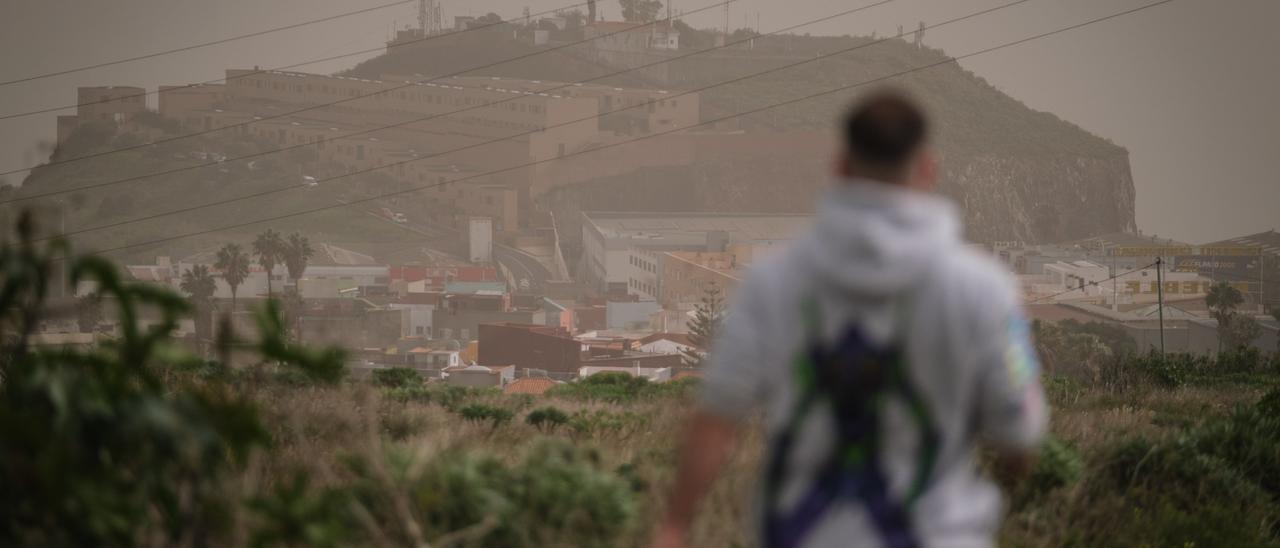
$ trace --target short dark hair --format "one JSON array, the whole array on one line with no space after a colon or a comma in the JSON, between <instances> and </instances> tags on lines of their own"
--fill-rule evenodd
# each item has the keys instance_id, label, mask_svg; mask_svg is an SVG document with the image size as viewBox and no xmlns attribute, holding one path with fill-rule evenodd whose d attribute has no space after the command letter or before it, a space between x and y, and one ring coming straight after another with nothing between
<instances>
[{"instance_id":1,"label":"short dark hair","mask_svg":"<svg viewBox=\"0 0 1280 548\"><path fill-rule=\"evenodd\" d=\"M906 170L911 159L925 141L927 132L927 122L921 109L901 94L889 91L876 93L858 102L846 117L845 128L846 148L851 160L856 166L880 173L900 173Z\"/></svg>"}]
</instances>

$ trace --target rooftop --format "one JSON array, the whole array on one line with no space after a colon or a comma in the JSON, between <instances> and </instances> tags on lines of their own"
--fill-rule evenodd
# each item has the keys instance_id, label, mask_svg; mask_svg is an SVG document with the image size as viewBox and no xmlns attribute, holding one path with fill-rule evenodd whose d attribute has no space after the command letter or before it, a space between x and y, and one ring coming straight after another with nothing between
<instances>
[{"instance_id":1,"label":"rooftop","mask_svg":"<svg viewBox=\"0 0 1280 548\"><path fill-rule=\"evenodd\" d=\"M696 245L706 243L707 234L713 232L725 232L729 241L740 242L746 241L759 242L792 240L812 224L813 216L808 214L746 213L673 213L629 212L583 212L585 219L607 239L623 239L635 242L668 243L674 245Z\"/></svg>"},{"instance_id":2,"label":"rooftop","mask_svg":"<svg viewBox=\"0 0 1280 548\"><path fill-rule=\"evenodd\" d=\"M503 389L503 394L524 394L541 395L561 383L559 383L548 378L520 378L506 385Z\"/></svg>"},{"instance_id":3,"label":"rooftop","mask_svg":"<svg viewBox=\"0 0 1280 548\"><path fill-rule=\"evenodd\" d=\"M1266 254L1271 255L1280 255L1280 233L1273 229L1269 231L1250 235L1242 236L1208 244L1204 246L1225 247L1235 246L1248 247L1261 247Z\"/></svg>"},{"instance_id":4,"label":"rooftop","mask_svg":"<svg viewBox=\"0 0 1280 548\"><path fill-rule=\"evenodd\" d=\"M1151 235L1123 232L1117 232L1088 238L1066 242L1058 245L1067 246L1078 246L1088 248L1102 249L1119 246L1125 247L1132 246L1136 247L1143 246L1172 246L1176 247L1189 245L1187 243Z\"/></svg>"}]
</instances>

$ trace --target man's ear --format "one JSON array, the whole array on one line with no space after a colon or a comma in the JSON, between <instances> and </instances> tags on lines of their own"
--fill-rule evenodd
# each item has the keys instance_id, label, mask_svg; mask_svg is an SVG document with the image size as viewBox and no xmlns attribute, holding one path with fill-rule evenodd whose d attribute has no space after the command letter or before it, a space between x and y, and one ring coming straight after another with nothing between
<instances>
[{"instance_id":1,"label":"man's ear","mask_svg":"<svg viewBox=\"0 0 1280 548\"><path fill-rule=\"evenodd\" d=\"M852 172L850 168L850 160L847 153L843 152L838 152L834 157L833 167L833 173L837 178L844 179L850 178L852 176Z\"/></svg>"},{"instance_id":2,"label":"man's ear","mask_svg":"<svg viewBox=\"0 0 1280 548\"><path fill-rule=\"evenodd\" d=\"M932 149L926 147L916 155L915 164L913 167L909 186L917 190L930 191L935 190L939 173L939 167L937 155Z\"/></svg>"}]
</instances>

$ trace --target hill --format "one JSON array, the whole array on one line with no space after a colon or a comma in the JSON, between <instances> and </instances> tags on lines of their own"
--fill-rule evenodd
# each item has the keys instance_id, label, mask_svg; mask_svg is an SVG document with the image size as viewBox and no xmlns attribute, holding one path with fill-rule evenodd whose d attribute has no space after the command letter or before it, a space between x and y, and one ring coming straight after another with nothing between
<instances>
[{"instance_id":1,"label":"hill","mask_svg":"<svg viewBox=\"0 0 1280 548\"><path fill-rule=\"evenodd\" d=\"M944 160L943 191L963 206L970 238L982 241L1013 239L1035 242L1058 241L1116 231L1134 230L1134 191L1126 150L1050 113L1034 110L990 85L985 79L947 60L945 52L898 39L878 40L868 37L760 36L749 50L739 47L707 51L678 60L696 50L629 52L624 55L577 46L535 55L554 46L532 46L514 38L510 31L461 35L393 49L350 70L350 75L374 79L386 74L445 75L519 56L525 59L469 71L473 75L506 76L568 82L585 80L658 61L670 61L657 67L598 81L609 85L658 87L675 90L708 89L700 93L705 121L941 63L888 81L916 96L934 115L934 138ZM717 176L708 165L737 163L741 158L716 158L690 166L682 173L662 172L662 179L683 181L687 194L669 202L668 208L760 210L810 207L824 181L809 174L779 191L776 177L755 177L728 169ZM870 85L740 117L731 128L753 133L792 132L829 132L851 99ZM829 165L829 146L805 152L750 157L757 173L785 172L798 164ZM629 199L618 198L616 204L599 204L599 196L617 196L619 187L642 184L656 176L638 173L576 190L601 207L627 210ZM720 87L716 84L770 70L774 72ZM722 199L729 185L738 201L727 206ZM846 50L853 50L814 61L816 57Z\"/></svg>"},{"instance_id":2,"label":"hill","mask_svg":"<svg viewBox=\"0 0 1280 548\"><path fill-rule=\"evenodd\" d=\"M85 124L54 152L50 164L33 170L21 187L8 189L0 198L4 200L82 189L52 196L0 205L0 219L16 218L21 208L35 208L47 222L59 223L79 250L110 249L182 233L197 232L307 210L390 190L394 184L388 176L374 172L311 187L304 176L321 178L337 173L339 169L318 158L313 150L304 149L172 172L186 167L203 165L219 158L236 158L276 149L279 145L251 136L218 132L57 165L57 161L164 139L181 131L174 124L155 115L144 115L120 127L110 124ZM150 246L136 247L111 254L117 260L150 262L157 255L183 256L231 241L247 243L252 236L270 227L286 233L300 230L318 242L402 242L420 246L423 238L367 213L371 205L340 208L203 234ZM110 225L214 202L265 194L261 196L118 226ZM102 184L162 172L173 173L116 184ZM75 235L77 230L105 228Z\"/></svg>"}]
</instances>

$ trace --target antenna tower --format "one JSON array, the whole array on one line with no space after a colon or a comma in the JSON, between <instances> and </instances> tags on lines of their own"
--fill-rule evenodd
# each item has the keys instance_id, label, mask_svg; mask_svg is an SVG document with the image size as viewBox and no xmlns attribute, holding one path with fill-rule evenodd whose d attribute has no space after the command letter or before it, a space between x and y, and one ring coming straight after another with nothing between
<instances>
[{"instance_id":1,"label":"antenna tower","mask_svg":"<svg viewBox=\"0 0 1280 548\"><path fill-rule=\"evenodd\" d=\"M424 37L425 36L441 32L441 15L439 6L437 0L419 0L419 12L418 17L419 27Z\"/></svg>"}]
</instances>

